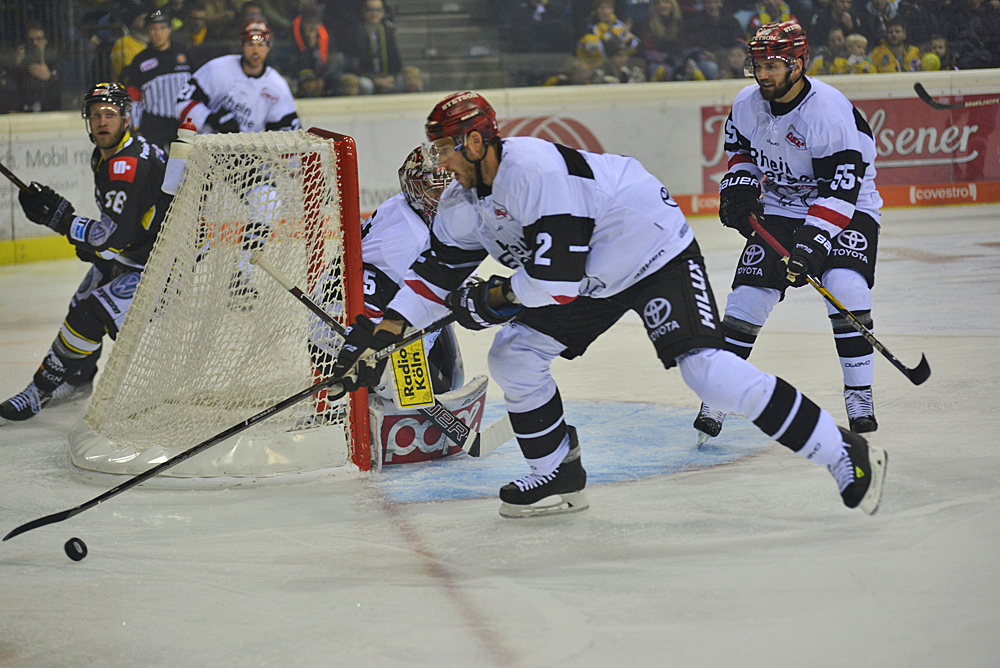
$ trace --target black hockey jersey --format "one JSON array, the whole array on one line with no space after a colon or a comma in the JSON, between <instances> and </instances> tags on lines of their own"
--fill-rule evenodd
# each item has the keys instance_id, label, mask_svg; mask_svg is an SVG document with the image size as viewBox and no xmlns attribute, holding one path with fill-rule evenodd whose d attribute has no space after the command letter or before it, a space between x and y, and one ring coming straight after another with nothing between
<instances>
[{"instance_id":1,"label":"black hockey jersey","mask_svg":"<svg viewBox=\"0 0 1000 668\"><path fill-rule=\"evenodd\" d=\"M114 155L108 160L102 159L100 150L95 148L91 163L95 178L95 196L101 217L97 220L77 216L72 222L68 235L81 258L99 265L111 262L139 269L145 265L170 202L170 196L160 191L165 171L165 162L162 151L154 145L127 132Z\"/></svg>"}]
</instances>

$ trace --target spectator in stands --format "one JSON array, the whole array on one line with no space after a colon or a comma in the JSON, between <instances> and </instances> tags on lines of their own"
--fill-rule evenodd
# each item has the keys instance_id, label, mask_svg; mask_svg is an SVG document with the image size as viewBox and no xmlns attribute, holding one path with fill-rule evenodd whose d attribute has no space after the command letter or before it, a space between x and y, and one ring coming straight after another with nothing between
<instances>
[{"instance_id":1,"label":"spectator in stands","mask_svg":"<svg viewBox=\"0 0 1000 668\"><path fill-rule=\"evenodd\" d=\"M900 18L890 19L886 24L886 38L868 54L879 73L921 71L920 49L908 42L905 24Z\"/></svg>"},{"instance_id":2,"label":"spectator in stands","mask_svg":"<svg viewBox=\"0 0 1000 668\"><path fill-rule=\"evenodd\" d=\"M849 73L853 74L876 73L876 67L869 57L867 49L868 41L866 37L859 33L851 33L845 37L845 45L849 54L848 61Z\"/></svg>"},{"instance_id":3,"label":"spectator in stands","mask_svg":"<svg viewBox=\"0 0 1000 668\"><path fill-rule=\"evenodd\" d=\"M815 42L815 37L829 35L830 30L835 27L841 28L844 36L858 31L861 24L859 16L852 8L852 0L831 0L827 6L814 13L811 19L807 34L809 36L811 45Z\"/></svg>"},{"instance_id":4,"label":"spectator in stands","mask_svg":"<svg viewBox=\"0 0 1000 668\"><path fill-rule=\"evenodd\" d=\"M724 62L730 49L742 43L745 50L744 32L738 21L730 14L723 13L723 0L704 0L702 11L696 12L693 16L684 19L686 25L684 31L690 44L697 45L717 55L717 61Z\"/></svg>"},{"instance_id":5,"label":"spectator in stands","mask_svg":"<svg viewBox=\"0 0 1000 668\"><path fill-rule=\"evenodd\" d=\"M332 89L344 68L344 57L337 47L323 23L319 7L314 4L307 4L302 9L302 13L293 20L292 25L293 46L290 71L295 72L309 71L313 76L319 77L322 81L320 87L325 91ZM310 83L308 89L315 88L316 83Z\"/></svg>"},{"instance_id":6,"label":"spectator in stands","mask_svg":"<svg viewBox=\"0 0 1000 668\"><path fill-rule=\"evenodd\" d=\"M229 52L225 47L225 40L221 40L215 33L210 32L208 25L208 10L204 0L196 0L185 5L185 12L181 29L173 33L171 38L178 51L187 54L193 72L210 60Z\"/></svg>"},{"instance_id":7,"label":"spectator in stands","mask_svg":"<svg viewBox=\"0 0 1000 668\"><path fill-rule=\"evenodd\" d=\"M615 37L605 41L603 52L605 56L604 63L595 70L595 80L599 83L642 83L648 81L642 69L632 61L632 53L628 45Z\"/></svg>"},{"instance_id":8,"label":"spectator in stands","mask_svg":"<svg viewBox=\"0 0 1000 668\"><path fill-rule=\"evenodd\" d=\"M297 84L295 94L295 98L318 98L326 96L327 92L323 79L312 70L306 69L299 72L296 78Z\"/></svg>"},{"instance_id":9,"label":"spectator in stands","mask_svg":"<svg viewBox=\"0 0 1000 668\"><path fill-rule=\"evenodd\" d=\"M849 53L846 47L845 35L840 27L833 27L828 32L824 46L819 48L815 57L811 57L807 75L814 76L848 74L850 70L848 61Z\"/></svg>"},{"instance_id":10,"label":"spectator in stands","mask_svg":"<svg viewBox=\"0 0 1000 668\"><path fill-rule=\"evenodd\" d=\"M423 74L418 67L410 65L402 68L399 75L396 88L396 92L407 93L411 93L422 92L424 88Z\"/></svg>"},{"instance_id":11,"label":"spectator in stands","mask_svg":"<svg viewBox=\"0 0 1000 668\"><path fill-rule=\"evenodd\" d=\"M572 56L565 61L560 71L547 79L542 84L542 86L585 85L593 83L594 68L591 67L588 62L579 58Z\"/></svg>"},{"instance_id":12,"label":"spectator in stands","mask_svg":"<svg viewBox=\"0 0 1000 668\"><path fill-rule=\"evenodd\" d=\"M363 94L375 93L380 94L393 92L396 82L396 77L402 67L402 62L395 36L395 26L386 18L383 0L365 0L362 11L362 22L356 26L348 55L348 70L358 75Z\"/></svg>"},{"instance_id":13,"label":"spectator in stands","mask_svg":"<svg viewBox=\"0 0 1000 668\"><path fill-rule=\"evenodd\" d=\"M179 122L176 112L176 101L193 72L190 62L185 53L174 48L171 41L172 29L171 18L160 10L153 10L145 20L150 42L149 47L136 55L132 62L123 70L120 80L133 100L132 115L133 126L150 142L169 152L170 143L176 138Z\"/></svg>"},{"instance_id":14,"label":"spectator in stands","mask_svg":"<svg viewBox=\"0 0 1000 668\"><path fill-rule=\"evenodd\" d=\"M19 97L16 87L12 78L4 68L0 65L0 114L5 114L16 110L11 107Z\"/></svg>"},{"instance_id":15,"label":"spectator in stands","mask_svg":"<svg viewBox=\"0 0 1000 668\"><path fill-rule=\"evenodd\" d=\"M9 84L17 90L17 98L3 102L15 111L34 112L60 110L60 83L56 68L57 56L49 47L45 31L41 23L32 21L26 25L26 43L19 46L16 51L14 68L11 73Z\"/></svg>"},{"instance_id":16,"label":"spectator in stands","mask_svg":"<svg viewBox=\"0 0 1000 668\"><path fill-rule=\"evenodd\" d=\"M683 37L683 21L682 12L677 0L653 0L648 20L639 23L636 27L636 35L642 46L642 53L645 57L648 75L651 80L662 81L674 80L679 57L684 46Z\"/></svg>"},{"instance_id":17,"label":"spectator in stands","mask_svg":"<svg viewBox=\"0 0 1000 668\"><path fill-rule=\"evenodd\" d=\"M744 70L746 51L746 46L734 46L724 52L720 65L720 69L717 78L720 79L742 79L746 76Z\"/></svg>"},{"instance_id":18,"label":"spectator in stands","mask_svg":"<svg viewBox=\"0 0 1000 668\"><path fill-rule=\"evenodd\" d=\"M361 95L361 86L360 79L357 75L348 72L341 75L338 82L337 94L340 96L356 96Z\"/></svg>"},{"instance_id":19,"label":"spectator in stands","mask_svg":"<svg viewBox=\"0 0 1000 668\"><path fill-rule=\"evenodd\" d=\"M502 7L498 22L501 27L503 40L511 52L535 52L554 53L567 52L572 48L575 35L570 2L566 0L514 0Z\"/></svg>"},{"instance_id":20,"label":"spectator in stands","mask_svg":"<svg viewBox=\"0 0 1000 668\"><path fill-rule=\"evenodd\" d=\"M860 24L856 30L866 36L869 44L879 44L887 37L887 22L895 18L898 10L898 0L868 0L859 14Z\"/></svg>"},{"instance_id":21,"label":"spectator in stands","mask_svg":"<svg viewBox=\"0 0 1000 668\"><path fill-rule=\"evenodd\" d=\"M955 19L949 40L955 52L958 66L962 69L987 68L1000 67L1000 0L960 0L955 9Z\"/></svg>"},{"instance_id":22,"label":"spectator in stands","mask_svg":"<svg viewBox=\"0 0 1000 668\"><path fill-rule=\"evenodd\" d=\"M947 25L951 22L954 11L950 6L952 0L899 0L897 10L897 17L904 21L910 41L923 47L929 45L931 34L947 32Z\"/></svg>"},{"instance_id":23,"label":"spectator in stands","mask_svg":"<svg viewBox=\"0 0 1000 668\"><path fill-rule=\"evenodd\" d=\"M111 49L111 61L113 78L117 81L123 69L132 61L135 56L147 47L148 39L145 28L145 21L147 12L143 6L130 6L124 13L124 35L114 43Z\"/></svg>"},{"instance_id":24,"label":"spectator in stands","mask_svg":"<svg viewBox=\"0 0 1000 668\"><path fill-rule=\"evenodd\" d=\"M958 69L954 55L945 36L938 34L932 34L929 42L929 46L923 55L922 60L926 60L927 56L934 56L937 60L938 70L954 70ZM923 66L924 71L931 71L928 66Z\"/></svg>"},{"instance_id":25,"label":"spectator in stands","mask_svg":"<svg viewBox=\"0 0 1000 668\"><path fill-rule=\"evenodd\" d=\"M798 21L788 4L783 0L763 0L755 6L754 13L749 22L747 31L748 36L755 34L760 27L767 24L775 22Z\"/></svg>"}]
</instances>

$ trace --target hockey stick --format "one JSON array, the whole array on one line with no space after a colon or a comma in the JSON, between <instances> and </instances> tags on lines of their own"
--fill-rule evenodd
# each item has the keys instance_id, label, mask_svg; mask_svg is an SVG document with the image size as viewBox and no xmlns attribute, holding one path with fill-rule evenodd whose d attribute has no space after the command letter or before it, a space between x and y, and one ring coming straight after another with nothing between
<instances>
[{"instance_id":1,"label":"hockey stick","mask_svg":"<svg viewBox=\"0 0 1000 668\"><path fill-rule=\"evenodd\" d=\"M931 372L926 358L923 354L917 366L911 369L905 366L875 338L873 334L858 320L854 314L850 311L826 289L818 279L806 274L805 278L841 315L847 319L862 336L867 341L884 356L914 384L918 385L926 381ZM748 219L752 227L772 248L785 258L789 257L788 251L760 224L755 215L751 214Z\"/></svg>"},{"instance_id":2,"label":"hockey stick","mask_svg":"<svg viewBox=\"0 0 1000 668\"><path fill-rule=\"evenodd\" d=\"M19 526L6 535L2 540L5 541L31 530L68 519L126 491L186 460L292 406L320 391L337 385L343 377L339 376L324 379L296 393L237 424L213 436L181 453L76 507L39 518ZM455 320L455 314L451 314L420 330L413 332L399 341L385 348L363 355L361 360L372 358L379 360L389 357L395 350L404 347L428 334L449 324Z\"/></svg>"},{"instance_id":3,"label":"hockey stick","mask_svg":"<svg viewBox=\"0 0 1000 668\"><path fill-rule=\"evenodd\" d=\"M1 162L0 163L0 172L5 176L15 185L22 190L28 192L36 192L22 181Z\"/></svg>"},{"instance_id":4,"label":"hockey stick","mask_svg":"<svg viewBox=\"0 0 1000 668\"><path fill-rule=\"evenodd\" d=\"M959 103L946 103L940 102L931 97L924 87L919 83L914 83L914 89L920 99L934 109L943 110L970 108L1000 104L1000 97L991 98L980 100L975 100Z\"/></svg>"},{"instance_id":5,"label":"hockey stick","mask_svg":"<svg viewBox=\"0 0 1000 668\"><path fill-rule=\"evenodd\" d=\"M428 408L418 408L419 413L427 418L449 439L467 452L480 451L482 447L477 444L480 436L479 432L474 432L435 397L434 405ZM292 295L338 334L342 337L345 335L345 327L323 309L311 298L305 294L258 251L251 253L250 262L261 268Z\"/></svg>"}]
</instances>

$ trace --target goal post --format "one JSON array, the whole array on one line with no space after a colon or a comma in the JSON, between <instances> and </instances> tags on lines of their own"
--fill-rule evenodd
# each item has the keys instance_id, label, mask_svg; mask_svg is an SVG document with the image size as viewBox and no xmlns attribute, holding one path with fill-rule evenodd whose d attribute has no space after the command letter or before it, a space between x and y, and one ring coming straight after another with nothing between
<instances>
[{"instance_id":1,"label":"goal post","mask_svg":"<svg viewBox=\"0 0 1000 668\"><path fill-rule=\"evenodd\" d=\"M70 456L76 467L104 473L137 474L328 376L340 339L248 259L257 250L346 326L363 308L360 213L356 149L352 137L314 128L304 131L196 135L181 181L86 413L70 432ZM186 478L253 478L341 470L370 470L381 465L381 456L371 454L367 393L360 391L335 400L323 392L174 467L162 475Z\"/></svg>"}]
</instances>

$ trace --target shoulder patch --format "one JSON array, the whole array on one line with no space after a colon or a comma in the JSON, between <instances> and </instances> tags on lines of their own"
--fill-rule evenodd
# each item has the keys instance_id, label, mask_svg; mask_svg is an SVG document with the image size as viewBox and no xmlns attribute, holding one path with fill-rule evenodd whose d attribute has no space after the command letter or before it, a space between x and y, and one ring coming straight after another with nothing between
<instances>
[{"instance_id":1,"label":"shoulder patch","mask_svg":"<svg viewBox=\"0 0 1000 668\"><path fill-rule=\"evenodd\" d=\"M109 163L109 175L111 181L125 181L131 183L134 181L137 168L137 158L125 156L112 159Z\"/></svg>"},{"instance_id":2,"label":"shoulder patch","mask_svg":"<svg viewBox=\"0 0 1000 668\"><path fill-rule=\"evenodd\" d=\"M789 126L789 129L785 137L786 141L797 149L801 150L806 148L806 142L803 136L795 130L794 126Z\"/></svg>"}]
</instances>

